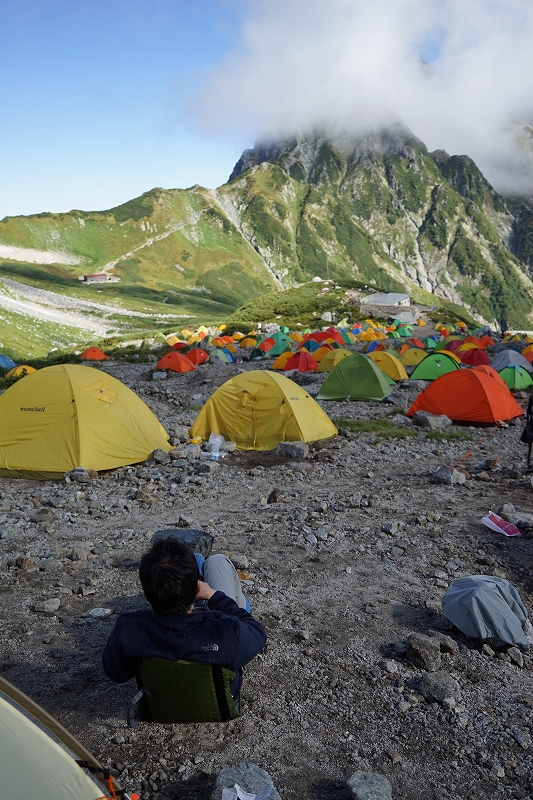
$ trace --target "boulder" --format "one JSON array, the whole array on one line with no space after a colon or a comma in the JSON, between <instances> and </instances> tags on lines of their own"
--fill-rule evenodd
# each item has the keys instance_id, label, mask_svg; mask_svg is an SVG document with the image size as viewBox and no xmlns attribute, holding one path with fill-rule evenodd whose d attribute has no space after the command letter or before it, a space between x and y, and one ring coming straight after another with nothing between
<instances>
[{"instance_id":1,"label":"boulder","mask_svg":"<svg viewBox=\"0 0 533 800\"><path fill-rule=\"evenodd\" d=\"M441 651L440 642L436 639L422 634L414 633L409 636L406 643L406 656L414 665L430 672L436 672L441 667Z\"/></svg>"},{"instance_id":2,"label":"boulder","mask_svg":"<svg viewBox=\"0 0 533 800\"><path fill-rule=\"evenodd\" d=\"M425 411L416 411L413 416L413 423L415 426L425 428L431 430L444 430L450 426L453 422L445 415L435 415Z\"/></svg>"},{"instance_id":3,"label":"boulder","mask_svg":"<svg viewBox=\"0 0 533 800\"><path fill-rule=\"evenodd\" d=\"M306 459L309 454L309 446L306 442L297 441L295 442L280 442L273 452L274 455L298 459Z\"/></svg>"},{"instance_id":4,"label":"boulder","mask_svg":"<svg viewBox=\"0 0 533 800\"><path fill-rule=\"evenodd\" d=\"M461 690L459 685L455 679L448 673L444 671L435 671L437 672L427 673L421 680L418 691L424 698L430 702L436 702L442 705L446 699L454 698L456 700L461 699Z\"/></svg>"},{"instance_id":5,"label":"boulder","mask_svg":"<svg viewBox=\"0 0 533 800\"><path fill-rule=\"evenodd\" d=\"M166 452L160 449L153 450L153 452L151 457L157 464L166 465L170 463L170 455Z\"/></svg>"},{"instance_id":6,"label":"boulder","mask_svg":"<svg viewBox=\"0 0 533 800\"><path fill-rule=\"evenodd\" d=\"M238 800L239 796L235 787L239 787L253 797L270 790L267 796L269 800L282 800L273 784L272 780L267 772L251 762L242 762L234 766L223 769L218 775L210 800L222 800L224 789L229 790L234 789L234 793L226 792L224 796L230 800Z\"/></svg>"},{"instance_id":7,"label":"boulder","mask_svg":"<svg viewBox=\"0 0 533 800\"><path fill-rule=\"evenodd\" d=\"M389 781L385 776L378 773L366 772L358 770L348 778L347 783L352 792L352 795L355 800L392 800L392 787Z\"/></svg>"}]
</instances>

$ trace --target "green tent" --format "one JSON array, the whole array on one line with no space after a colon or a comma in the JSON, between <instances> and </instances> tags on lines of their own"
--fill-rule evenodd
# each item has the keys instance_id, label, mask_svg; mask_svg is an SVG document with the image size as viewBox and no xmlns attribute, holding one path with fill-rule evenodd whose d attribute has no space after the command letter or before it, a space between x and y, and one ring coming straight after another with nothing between
<instances>
[{"instance_id":1,"label":"green tent","mask_svg":"<svg viewBox=\"0 0 533 800\"><path fill-rule=\"evenodd\" d=\"M266 357L264 352L258 348L254 348L251 352L249 357L250 361L264 360Z\"/></svg>"},{"instance_id":2,"label":"green tent","mask_svg":"<svg viewBox=\"0 0 533 800\"><path fill-rule=\"evenodd\" d=\"M434 350L436 345L436 340L431 337L426 337L421 341L423 341L426 347L426 349L430 350Z\"/></svg>"},{"instance_id":3,"label":"green tent","mask_svg":"<svg viewBox=\"0 0 533 800\"><path fill-rule=\"evenodd\" d=\"M292 349L286 340L279 341L268 350L267 355L269 357L278 357L281 353L289 351Z\"/></svg>"},{"instance_id":4,"label":"green tent","mask_svg":"<svg viewBox=\"0 0 533 800\"><path fill-rule=\"evenodd\" d=\"M427 380L431 381L436 379L442 375L455 370L460 369L460 365L452 358L445 354L441 354L437 352L426 356L414 370L410 377L414 380Z\"/></svg>"},{"instance_id":5,"label":"green tent","mask_svg":"<svg viewBox=\"0 0 533 800\"><path fill-rule=\"evenodd\" d=\"M446 344L448 344L444 341L439 341L435 346L435 351L438 351L446 348Z\"/></svg>"},{"instance_id":6,"label":"green tent","mask_svg":"<svg viewBox=\"0 0 533 800\"><path fill-rule=\"evenodd\" d=\"M367 356L361 353L355 353L336 364L322 385L317 399L328 400L380 400L389 395L395 382L384 374L377 365Z\"/></svg>"},{"instance_id":7,"label":"green tent","mask_svg":"<svg viewBox=\"0 0 533 800\"><path fill-rule=\"evenodd\" d=\"M529 391L533 385L533 380L531 374L521 366L514 365L510 365L499 372L501 377L511 391L521 391L519 390Z\"/></svg>"},{"instance_id":8,"label":"green tent","mask_svg":"<svg viewBox=\"0 0 533 800\"><path fill-rule=\"evenodd\" d=\"M287 334L290 332L290 328L286 326L282 326L281 328L281 332L285 334Z\"/></svg>"}]
</instances>

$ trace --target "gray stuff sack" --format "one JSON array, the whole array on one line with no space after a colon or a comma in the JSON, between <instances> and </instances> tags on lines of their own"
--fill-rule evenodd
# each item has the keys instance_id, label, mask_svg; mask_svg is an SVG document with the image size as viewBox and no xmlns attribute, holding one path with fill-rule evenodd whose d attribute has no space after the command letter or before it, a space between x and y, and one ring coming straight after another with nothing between
<instances>
[{"instance_id":1,"label":"gray stuff sack","mask_svg":"<svg viewBox=\"0 0 533 800\"><path fill-rule=\"evenodd\" d=\"M461 578L454 581L444 595L442 601L443 615L467 636L483 640L496 639L506 644L515 646L525 653L529 652L531 644L525 632L530 628L527 612L517 590L506 580L492 576L475 575Z\"/></svg>"}]
</instances>

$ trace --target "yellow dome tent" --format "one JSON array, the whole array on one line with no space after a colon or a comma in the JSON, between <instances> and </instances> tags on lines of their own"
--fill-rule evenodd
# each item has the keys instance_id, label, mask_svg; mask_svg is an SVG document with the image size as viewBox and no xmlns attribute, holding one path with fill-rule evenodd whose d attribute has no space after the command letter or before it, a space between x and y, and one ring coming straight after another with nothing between
<instances>
[{"instance_id":1,"label":"yellow dome tent","mask_svg":"<svg viewBox=\"0 0 533 800\"><path fill-rule=\"evenodd\" d=\"M331 372L335 365L343 359L352 355L352 351L341 348L337 348L328 352L328 353L323 356L319 364L318 373ZM316 360L316 354L313 354L315 358Z\"/></svg>"},{"instance_id":2,"label":"yellow dome tent","mask_svg":"<svg viewBox=\"0 0 533 800\"><path fill-rule=\"evenodd\" d=\"M198 436L207 441L211 433L222 434L226 440L235 441L239 450L272 450L282 441L313 441L332 438L339 432L329 418L316 402L302 388L286 377L266 370L261 370L240 374L224 383L210 398L199 413L190 431L191 437Z\"/></svg>"},{"instance_id":3,"label":"yellow dome tent","mask_svg":"<svg viewBox=\"0 0 533 800\"><path fill-rule=\"evenodd\" d=\"M374 351L367 354L377 365L381 370L393 380L398 381L408 379L408 376L403 365L396 356L384 351Z\"/></svg>"},{"instance_id":4,"label":"yellow dome tent","mask_svg":"<svg viewBox=\"0 0 533 800\"><path fill-rule=\"evenodd\" d=\"M5 377L8 379L18 379L23 377L26 375L37 371L35 368L27 365L20 365L13 368L7 372Z\"/></svg>"},{"instance_id":5,"label":"yellow dome tent","mask_svg":"<svg viewBox=\"0 0 533 800\"><path fill-rule=\"evenodd\" d=\"M422 349L417 347L411 347L403 353L400 357L400 361L404 367L411 366L417 366L423 359L427 357L428 351Z\"/></svg>"},{"instance_id":6,"label":"yellow dome tent","mask_svg":"<svg viewBox=\"0 0 533 800\"><path fill-rule=\"evenodd\" d=\"M96 470L106 470L143 461L157 448L169 452L168 436L155 416L140 398L120 381L98 370L81 365L66 364L44 368L15 383L0 396L0 476L46 479L55 479L79 465Z\"/></svg>"}]
</instances>

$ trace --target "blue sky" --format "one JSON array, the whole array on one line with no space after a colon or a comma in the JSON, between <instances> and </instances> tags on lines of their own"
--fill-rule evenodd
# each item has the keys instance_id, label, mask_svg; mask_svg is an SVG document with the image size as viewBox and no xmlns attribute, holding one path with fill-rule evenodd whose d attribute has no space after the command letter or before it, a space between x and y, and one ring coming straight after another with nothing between
<instances>
[{"instance_id":1,"label":"blue sky","mask_svg":"<svg viewBox=\"0 0 533 800\"><path fill-rule=\"evenodd\" d=\"M200 133L186 113L187 100L211 68L239 45L240 3L213 0L2 0L0 7L1 120L0 129L1 167L0 216L72 209L100 209L119 204L155 186L185 187L198 183L211 187L224 183L243 148L251 143L236 136L225 137Z\"/></svg>"}]
</instances>

